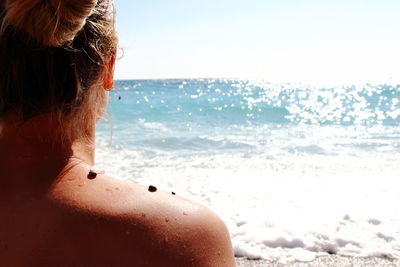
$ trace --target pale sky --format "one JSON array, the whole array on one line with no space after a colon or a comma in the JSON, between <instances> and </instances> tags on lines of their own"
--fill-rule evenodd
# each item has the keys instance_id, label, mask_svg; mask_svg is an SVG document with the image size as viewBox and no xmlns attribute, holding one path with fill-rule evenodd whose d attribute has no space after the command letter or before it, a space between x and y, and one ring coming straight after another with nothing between
<instances>
[{"instance_id":1,"label":"pale sky","mask_svg":"<svg viewBox=\"0 0 400 267\"><path fill-rule=\"evenodd\" d=\"M391 79L400 81L400 0L207 0L115 0L117 15L117 28L120 40L120 45L124 50L124 56L117 62L115 79L178 78L261 78L267 80L298 81L317 81L322 80L362 82Z\"/></svg>"}]
</instances>

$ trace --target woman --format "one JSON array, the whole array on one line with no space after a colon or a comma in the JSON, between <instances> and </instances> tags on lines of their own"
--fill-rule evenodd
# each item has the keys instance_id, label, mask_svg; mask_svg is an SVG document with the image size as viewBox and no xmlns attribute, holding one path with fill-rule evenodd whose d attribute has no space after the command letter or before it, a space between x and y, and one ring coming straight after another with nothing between
<instances>
[{"instance_id":1,"label":"woman","mask_svg":"<svg viewBox=\"0 0 400 267\"><path fill-rule=\"evenodd\" d=\"M118 180L90 170L94 163L94 149L95 125L105 109L108 92L112 87L114 62L117 44L113 20L112 0L0 0L0 235L0 266L235 266L229 235L225 226L218 217L204 207L169 193Z\"/></svg>"}]
</instances>

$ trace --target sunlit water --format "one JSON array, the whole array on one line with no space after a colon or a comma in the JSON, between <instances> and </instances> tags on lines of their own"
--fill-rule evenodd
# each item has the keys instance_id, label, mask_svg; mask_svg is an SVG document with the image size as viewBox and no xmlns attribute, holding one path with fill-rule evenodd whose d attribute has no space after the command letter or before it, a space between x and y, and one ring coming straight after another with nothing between
<instances>
[{"instance_id":1,"label":"sunlit water","mask_svg":"<svg viewBox=\"0 0 400 267\"><path fill-rule=\"evenodd\" d=\"M260 81L205 80L173 80L119 81L110 95L108 115L98 126L97 165L112 175L146 185L153 184L162 189L174 191L181 195L209 206L224 219L230 231L236 255L285 261L296 260L311 260L316 256L328 253L361 256L383 255L400 258L400 137L400 85L388 84L318 88L302 84L272 84Z\"/></svg>"}]
</instances>

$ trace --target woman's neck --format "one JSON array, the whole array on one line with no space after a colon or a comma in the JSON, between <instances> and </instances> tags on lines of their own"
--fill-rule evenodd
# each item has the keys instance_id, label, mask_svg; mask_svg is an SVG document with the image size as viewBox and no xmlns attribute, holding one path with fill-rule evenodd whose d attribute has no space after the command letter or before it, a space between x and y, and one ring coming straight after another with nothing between
<instances>
[{"instance_id":1,"label":"woman's neck","mask_svg":"<svg viewBox=\"0 0 400 267\"><path fill-rule=\"evenodd\" d=\"M39 186L41 181L46 184L50 183L61 176L68 169L78 164L82 164L90 166L94 166L94 145L93 147L95 126L93 124L92 131L87 140L83 141L77 140L68 143L58 141L59 134L55 128L51 126L51 118L45 115L32 119L27 122L21 123L14 117L10 116L3 118L0 122L0 171L0 184L5 185L24 186L28 185L33 186Z\"/></svg>"}]
</instances>

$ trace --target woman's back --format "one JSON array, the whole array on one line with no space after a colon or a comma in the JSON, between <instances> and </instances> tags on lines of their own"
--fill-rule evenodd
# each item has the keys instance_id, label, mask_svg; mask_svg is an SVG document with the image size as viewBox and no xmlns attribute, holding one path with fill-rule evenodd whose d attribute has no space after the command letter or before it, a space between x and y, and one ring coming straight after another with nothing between
<instances>
[{"instance_id":1,"label":"woman's back","mask_svg":"<svg viewBox=\"0 0 400 267\"><path fill-rule=\"evenodd\" d=\"M29 186L25 185L25 190L10 189L3 185L0 198L0 238L1 242L0 259L4 266L211 266L233 266L231 247L225 226L215 215L202 206L166 192L151 192L145 187L128 182L120 181L99 173L95 179L88 179L89 166L75 165L51 184L38 184L34 190L28 190ZM29 177L30 181L41 177ZM19 175L13 169L14 177ZM5 181L4 177L0 175L0 180ZM10 172L6 166L6 173ZM23 166L18 166L24 171Z\"/></svg>"}]
</instances>

